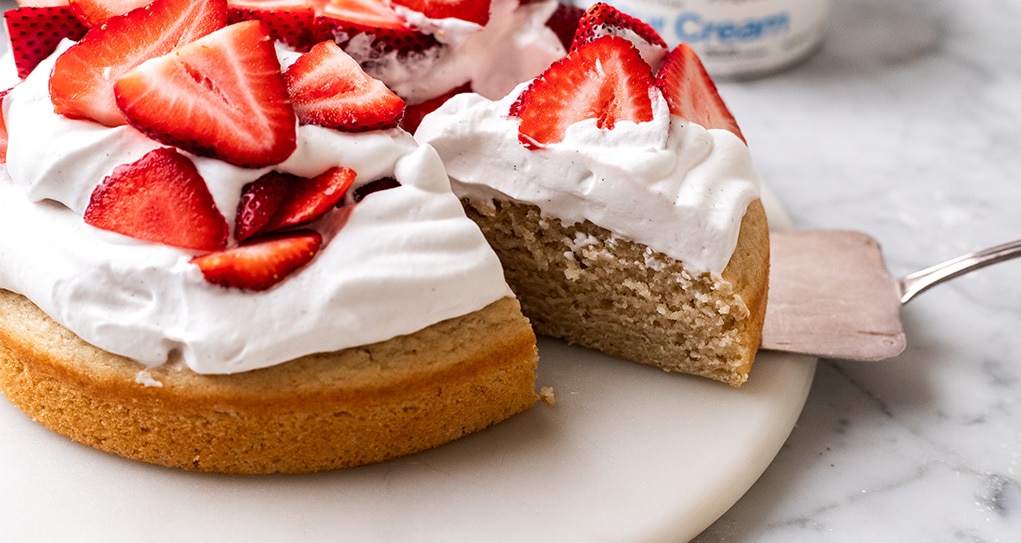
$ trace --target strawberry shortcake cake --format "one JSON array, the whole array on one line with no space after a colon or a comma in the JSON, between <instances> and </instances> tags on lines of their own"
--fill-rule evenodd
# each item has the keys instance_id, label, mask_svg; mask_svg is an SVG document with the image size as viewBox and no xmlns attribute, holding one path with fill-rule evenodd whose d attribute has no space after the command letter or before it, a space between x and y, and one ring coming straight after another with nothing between
<instances>
[{"instance_id":1,"label":"strawberry shortcake cake","mask_svg":"<svg viewBox=\"0 0 1021 543\"><path fill-rule=\"evenodd\" d=\"M6 398L38 422L81 443L133 459L191 470L237 473L306 472L370 463L433 447L508 418L535 403L536 338L506 283L498 259L452 193L439 155L398 127L407 103L359 65L334 39L291 43L285 12L219 1L158 0L141 7L77 0L68 5L18 8L5 14L12 47L11 86L3 93L0 201L0 386Z\"/></svg>"}]
</instances>

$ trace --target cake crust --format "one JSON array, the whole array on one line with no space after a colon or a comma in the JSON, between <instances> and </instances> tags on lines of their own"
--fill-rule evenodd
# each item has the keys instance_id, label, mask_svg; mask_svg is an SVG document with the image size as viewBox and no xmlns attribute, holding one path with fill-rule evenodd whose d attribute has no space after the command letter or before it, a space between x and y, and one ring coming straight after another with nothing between
<instances>
[{"instance_id":1,"label":"cake crust","mask_svg":"<svg viewBox=\"0 0 1021 543\"><path fill-rule=\"evenodd\" d=\"M22 295L0 289L0 388L11 402L39 423L73 440L115 454L153 464L197 471L249 474L314 472L373 463L438 446L506 419L534 405L537 356L534 333L514 298L503 298L478 311L433 325L413 334L362 347L306 356L277 366L233 375L200 375L176 361L152 369L90 345L59 325Z\"/></svg>"},{"instance_id":2,"label":"cake crust","mask_svg":"<svg viewBox=\"0 0 1021 543\"><path fill-rule=\"evenodd\" d=\"M691 273L684 264L639 243L613 236L611 232L588 221L571 225L543 215L537 206L503 199L477 201L462 199L468 216L477 222L502 261L509 284L521 301L523 312L532 322L537 333L558 338L620 358L676 372L694 374L738 386L747 381L760 342L768 289L769 259L768 222L760 200L753 200L743 217L737 247L721 276Z\"/></svg>"}]
</instances>

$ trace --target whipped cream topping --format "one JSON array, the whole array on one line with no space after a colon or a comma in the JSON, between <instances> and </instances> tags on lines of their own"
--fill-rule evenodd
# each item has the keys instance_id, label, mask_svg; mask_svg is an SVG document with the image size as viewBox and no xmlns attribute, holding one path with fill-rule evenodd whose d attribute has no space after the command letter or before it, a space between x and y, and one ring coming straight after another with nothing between
<instances>
[{"instance_id":1,"label":"whipped cream topping","mask_svg":"<svg viewBox=\"0 0 1021 543\"><path fill-rule=\"evenodd\" d=\"M493 99L502 98L522 81L532 79L565 54L565 50L553 31L545 25L557 6L557 0L541 0L521 5L518 0L492 0L489 23L484 26L454 18L430 19L420 13L395 5L396 11L410 23L424 32L431 34L446 47L398 58L397 52L379 56L371 47L371 38L357 38L345 49L363 64L367 72L386 83L394 92L413 104L425 101L470 82L474 91Z\"/></svg>"},{"instance_id":2,"label":"whipped cream topping","mask_svg":"<svg viewBox=\"0 0 1021 543\"><path fill-rule=\"evenodd\" d=\"M670 114L666 101L656 88L651 90L654 120L640 123L618 121L612 130L598 129L593 118L570 126L564 140L540 150L529 150L518 142L518 122L506 113L527 82L497 102L476 94L459 94L425 118L416 132L416 138L435 147L444 161L456 195L479 201L497 197L537 205L544 214L573 225L586 219L620 236L646 245L684 263L695 272L722 273L736 248L741 221L749 203L760 196L760 182L745 144L729 130L708 129Z\"/></svg>"},{"instance_id":3,"label":"whipped cream topping","mask_svg":"<svg viewBox=\"0 0 1021 543\"><path fill-rule=\"evenodd\" d=\"M193 157L222 214L232 223L242 187L272 169L308 177L342 164L358 172L355 187L385 176L395 177L402 186L372 194L322 219L315 227L323 234L325 244L312 262L266 292L252 292L219 287L206 282L197 267L189 262L196 252L136 240L87 225L81 217L93 188L119 164L132 162L159 145L128 127L110 128L54 115L46 92L52 57L5 97L2 108L10 137L6 167L0 169L0 287L25 295L61 325L98 347L154 367L169 361L176 352L182 362L197 373L226 374L270 366L310 353L333 351L385 340L479 309L511 293L504 280L501 265L475 225L465 217L436 152L399 129L349 135L313 126L299 127L298 149L286 162L268 169L243 169L212 159Z\"/></svg>"}]
</instances>

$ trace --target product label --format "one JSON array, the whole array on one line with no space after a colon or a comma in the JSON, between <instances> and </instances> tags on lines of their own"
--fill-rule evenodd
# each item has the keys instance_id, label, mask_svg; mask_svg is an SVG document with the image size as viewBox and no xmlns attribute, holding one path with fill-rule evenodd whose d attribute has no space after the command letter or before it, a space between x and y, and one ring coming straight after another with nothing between
<instances>
[{"instance_id":1,"label":"product label","mask_svg":"<svg viewBox=\"0 0 1021 543\"><path fill-rule=\"evenodd\" d=\"M775 70L805 56L817 45L823 34L828 7L828 0L606 0L619 9L646 22L656 29L671 46L681 42L689 43L696 51L712 75L738 76Z\"/></svg>"},{"instance_id":2,"label":"product label","mask_svg":"<svg viewBox=\"0 0 1021 543\"><path fill-rule=\"evenodd\" d=\"M695 12L683 12L674 19L671 30L679 42L687 42L691 44L714 43L723 45L735 43L749 43L774 39L791 33L791 14L785 10L760 17L746 18L742 20L710 20L703 14ZM649 22L662 34L668 34L665 21L661 19Z\"/></svg>"}]
</instances>

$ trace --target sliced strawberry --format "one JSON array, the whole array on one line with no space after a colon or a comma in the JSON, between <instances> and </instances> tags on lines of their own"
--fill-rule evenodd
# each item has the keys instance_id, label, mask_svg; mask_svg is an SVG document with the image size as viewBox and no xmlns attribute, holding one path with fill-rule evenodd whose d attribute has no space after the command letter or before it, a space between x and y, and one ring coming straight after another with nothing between
<instances>
[{"instance_id":1,"label":"sliced strawberry","mask_svg":"<svg viewBox=\"0 0 1021 543\"><path fill-rule=\"evenodd\" d=\"M141 240L196 250L218 250L226 246L228 234L227 222L218 210L204 180L190 160L171 148L159 148L148 153L136 162L118 167L94 189L84 215L85 223Z\"/></svg>"},{"instance_id":2,"label":"sliced strawberry","mask_svg":"<svg viewBox=\"0 0 1021 543\"><path fill-rule=\"evenodd\" d=\"M356 204L371 194L401 186L399 182L395 178L389 177L384 177L372 181L356 188L352 193L352 199Z\"/></svg>"},{"instance_id":3,"label":"sliced strawberry","mask_svg":"<svg viewBox=\"0 0 1021 543\"><path fill-rule=\"evenodd\" d=\"M405 103L382 82L366 74L357 62L332 41L324 41L319 43L289 66L284 75L297 117L302 124L313 124L344 131L357 132L396 127L404 112Z\"/></svg>"},{"instance_id":4,"label":"sliced strawberry","mask_svg":"<svg viewBox=\"0 0 1021 543\"><path fill-rule=\"evenodd\" d=\"M441 95L417 104L407 106L405 113L401 121L401 126L408 132L414 133L424 117L428 114L435 110L453 96L458 94L472 91L470 82L455 88Z\"/></svg>"},{"instance_id":5,"label":"sliced strawberry","mask_svg":"<svg viewBox=\"0 0 1021 543\"><path fill-rule=\"evenodd\" d=\"M235 222L235 238L239 241L243 241L256 235L263 231L280 208L286 198L291 185L300 182L300 177L278 172L269 172L255 181L247 184L243 188L237 211Z\"/></svg>"},{"instance_id":6,"label":"sliced strawberry","mask_svg":"<svg viewBox=\"0 0 1021 543\"><path fill-rule=\"evenodd\" d=\"M528 149L537 149L562 140L568 127L576 122L594 118L599 129L612 129L618 121L643 122L653 120L650 93L653 83L650 67L642 60L638 51L630 41L616 36L604 36L585 43L551 66L525 89L511 108L511 114L520 117L519 140Z\"/></svg>"},{"instance_id":7,"label":"sliced strawberry","mask_svg":"<svg viewBox=\"0 0 1021 543\"><path fill-rule=\"evenodd\" d=\"M319 0L315 1L309 0L228 0L228 5L229 9L237 8L244 9L264 9L268 10L279 9L292 9L297 8L310 7L316 10L319 3L327 0Z\"/></svg>"},{"instance_id":8,"label":"sliced strawberry","mask_svg":"<svg viewBox=\"0 0 1021 543\"><path fill-rule=\"evenodd\" d=\"M546 22L546 26L550 28L556 35L566 51L570 49L585 9L568 3L558 2L556 9Z\"/></svg>"},{"instance_id":9,"label":"sliced strawberry","mask_svg":"<svg viewBox=\"0 0 1021 543\"><path fill-rule=\"evenodd\" d=\"M279 172L271 172L244 186L237 213L235 236L240 242L258 235L308 223L322 216L341 203L357 174L349 168L336 167L312 178L306 178Z\"/></svg>"},{"instance_id":10,"label":"sliced strawberry","mask_svg":"<svg viewBox=\"0 0 1021 543\"><path fill-rule=\"evenodd\" d=\"M113 88L115 81L123 74L145 61L165 54L181 46L222 27L226 22L226 0L213 0L198 2L191 0L154 0L150 6L112 17L104 24L90 29L80 42L70 48L57 59L49 82L51 98L56 113L75 118L91 119L109 126L125 125L125 119L115 103Z\"/></svg>"},{"instance_id":11,"label":"sliced strawberry","mask_svg":"<svg viewBox=\"0 0 1021 543\"><path fill-rule=\"evenodd\" d=\"M394 3L420 13L431 19L456 18L484 26L488 23L490 14L490 0L393 0Z\"/></svg>"},{"instance_id":12,"label":"sliced strawberry","mask_svg":"<svg viewBox=\"0 0 1021 543\"><path fill-rule=\"evenodd\" d=\"M321 235L313 231L302 231L271 237L249 242L236 247L196 257L190 261L199 267L204 277L208 282L224 287L258 291L266 290L280 282L293 272L310 262L318 251L322 243Z\"/></svg>"},{"instance_id":13,"label":"sliced strawberry","mask_svg":"<svg viewBox=\"0 0 1021 543\"><path fill-rule=\"evenodd\" d=\"M655 84L662 92L669 106L671 114L680 117L709 129L717 128L731 131L743 141L745 139L735 119L719 95L717 88L695 52L689 45L682 43L668 54L656 76Z\"/></svg>"},{"instance_id":14,"label":"sliced strawberry","mask_svg":"<svg viewBox=\"0 0 1021 543\"><path fill-rule=\"evenodd\" d=\"M316 19L315 41L333 40L360 62L371 60L376 56L396 52L400 55L423 52L431 49L440 47L440 43L431 35L423 33L411 26L403 19L383 0L331 0L323 9L321 15ZM356 38L362 38L368 43L360 44L357 51L348 48Z\"/></svg>"},{"instance_id":15,"label":"sliced strawberry","mask_svg":"<svg viewBox=\"0 0 1021 543\"><path fill-rule=\"evenodd\" d=\"M286 44L299 51L307 51L313 43L313 32L316 15L314 6L304 0L229 0L228 24L255 19L262 20L268 28L271 37Z\"/></svg>"},{"instance_id":16,"label":"sliced strawberry","mask_svg":"<svg viewBox=\"0 0 1021 543\"><path fill-rule=\"evenodd\" d=\"M322 8L321 14L353 24L361 25L367 28L380 28L393 29L410 28L406 21L395 12L385 0L329 0Z\"/></svg>"},{"instance_id":17,"label":"sliced strawberry","mask_svg":"<svg viewBox=\"0 0 1021 543\"><path fill-rule=\"evenodd\" d=\"M660 48L665 51L669 48L665 41L651 25L635 17L626 14L611 5L601 2L592 5L586 9L580 20L579 25L570 48L574 48L583 43L604 35L614 35L635 40L637 46L642 49L647 45Z\"/></svg>"},{"instance_id":18,"label":"sliced strawberry","mask_svg":"<svg viewBox=\"0 0 1021 543\"><path fill-rule=\"evenodd\" d=\"M87 29L75 16L71 8L65 5L44 7L21 7L9 10L4 15L11 52L19 78L23 79L44 59L55 51L60 41L66 38L77 41L85 35Z\"/></svg>"},{"instance_id":19,"label":"sliced strawberry","mask_svg":"<svg viewBox=\"0 0 1021 543\"><path fill-rule=\"evenodd\" d=\"M309 179L300 178L288 187L288 194L275 213L265 226L263 231L270 232L308 223L322 216L331 209L339 205L355 179L357 173L350 168L334 167L321 174Z\"/></svg>"},{"instance_id":20,"label":"sliced strawberry","mask_svg":"<svg viewBox=\"0 0 1021 543\"><path fill-rule=\"evenodd\" d=\"M153 0L71 0L69 4L77 17L89 28L99 26L114 16L125 14L135 9L148 5Z\"/></svg>"},{"instance_id":21,"label":"sliced strawberry","mask_svg":"<svg viewBox=\"0 0 1021 543\"><path fill-rule=\"evenodd\" d=\"M280 163L296 149L296 120L273 43L261 21L246 21L223 28L184 46L169 54L144 63L119 78L115 85L116 102L131 125L156 140L202 156L217 158L242 167L256 168Z\"/></svg>"}]
</instances>

